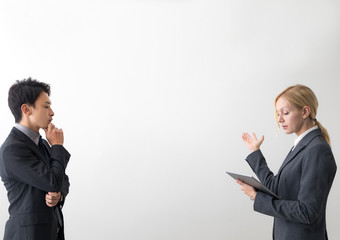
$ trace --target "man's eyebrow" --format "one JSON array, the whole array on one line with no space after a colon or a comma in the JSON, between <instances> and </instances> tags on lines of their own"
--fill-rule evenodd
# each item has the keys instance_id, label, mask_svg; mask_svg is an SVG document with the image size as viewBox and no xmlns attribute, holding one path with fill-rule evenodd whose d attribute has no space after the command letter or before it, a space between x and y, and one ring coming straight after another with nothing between
<instances>
[{"instance_id":1,"label":"man's eyebrow","mask_svg":"<svg viewBox=\"0 0 340 240\"><path fill-rule=\"evenodd\" d=\"M52 103L50 101L46 101L45 104L47 104L51 105Z\"/></svg>"}]
</instances>

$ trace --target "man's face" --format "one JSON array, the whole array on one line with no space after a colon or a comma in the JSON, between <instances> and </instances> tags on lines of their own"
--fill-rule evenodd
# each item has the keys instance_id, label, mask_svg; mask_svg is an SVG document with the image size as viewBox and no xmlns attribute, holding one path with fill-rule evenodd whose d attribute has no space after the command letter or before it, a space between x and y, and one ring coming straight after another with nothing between
<instances>
[{"instance_id":1,"label":"man's face","mask_svg":"<svg viewBox=\"0 0 340 240\"><path fill-rule=\"evenodd\" d=\"M32 129L36 131L37 130L38 132L40 128L47 128L49 123L52 121L52 117L54 116L54 113L51 108L51 102L47 93L43 92L41 92L35 103L35 106L30 106L31 110L31 114L29 117L30 125Z\"/></svg>"}]
</instances>

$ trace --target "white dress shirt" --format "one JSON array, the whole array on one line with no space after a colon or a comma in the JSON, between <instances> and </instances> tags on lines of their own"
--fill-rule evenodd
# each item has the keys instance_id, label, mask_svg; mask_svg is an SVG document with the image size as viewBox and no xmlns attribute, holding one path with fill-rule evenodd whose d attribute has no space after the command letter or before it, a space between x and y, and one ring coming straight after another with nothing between
<instances>
[{"instance_id":1,"label":"white dress shirt","mask_svg":"<svg viewBox=\"0 0 340 240\"><path fill-rule=\"evenodd\" d=\"M303 138L304 137L310 132L316 129L318 129L318 126L313 126L313 127L307 130L295 139L294 145L292 149L293 151L294 149L297 145Z\"/></svg>"}]
</instances>

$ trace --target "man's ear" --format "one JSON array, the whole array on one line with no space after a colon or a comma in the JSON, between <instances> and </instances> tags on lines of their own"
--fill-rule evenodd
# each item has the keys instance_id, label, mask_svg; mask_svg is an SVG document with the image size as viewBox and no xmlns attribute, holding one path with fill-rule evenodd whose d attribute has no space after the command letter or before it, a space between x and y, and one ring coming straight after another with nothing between
<instances>
[{"instance_id":1,"label":"man's ear","mask_svg":"<svg viewBox=\"0 0 340 240\"><path fill-rule=\"evenodd\" d=\"M304 106L302 110L304 112L302 112L304 120L305 118L306 120L309 116L311 111L310 112L310 107L308 106Z\"/></svg>"},{"instance_id":2,"label":"man's ear","mask_svg":"<svg viewBox=\"0 0 340 240\"><path fill-rule=\"evenodd\" d=\"M21 110L24 115L29 116L32 114L31 108L28 104L24 104L21 106Z\"/></svg>"}]
</instances>

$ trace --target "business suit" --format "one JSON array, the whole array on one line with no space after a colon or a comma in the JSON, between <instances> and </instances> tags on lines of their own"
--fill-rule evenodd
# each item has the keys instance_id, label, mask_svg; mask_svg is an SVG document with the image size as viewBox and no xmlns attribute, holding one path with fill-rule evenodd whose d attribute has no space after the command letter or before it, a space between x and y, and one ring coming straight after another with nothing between
<instances>
[{"instance_id":1,"label":"business suit","mask_svg":"<svg viewBox=\"0 0 340 240\"><path fill-rule=\"evenodd\" d=\"M337 169L334 157L330 148L326 141L322 137L320 128L308 133L288 155L276 175L271 172L260 150L255 151L249 155L246 160L262 183L279 196L279 200L261 192L257 193L254 204L254 210L261 213L274 217L273 239L278 240L327 240L326 222L325 215L327 199Z\"/></svg>"},{"instance_id":2,"label":"business suit","mask_svg":"<svg viewBox=\"0 0 340 240\"><path fill-rule=\"evenodd\" d=\"M8 193L10 219L6 222L4 240L49 240L64 239L63 232L63 223L61 209L63 202L54 207L47 207L45 200L45 196L47 192L61 192L65 199L69 189L69 182L65 171L70 155L64 147L60 145L55 145L50 147L46 141L44 142L49 156L50 163L47 162L38 146L27 136L22 132L14 127L1 147L0 152L0 175Z\"/></svg>"}]
</instances>

